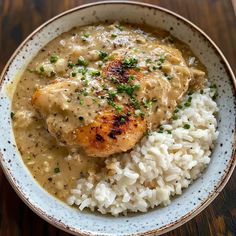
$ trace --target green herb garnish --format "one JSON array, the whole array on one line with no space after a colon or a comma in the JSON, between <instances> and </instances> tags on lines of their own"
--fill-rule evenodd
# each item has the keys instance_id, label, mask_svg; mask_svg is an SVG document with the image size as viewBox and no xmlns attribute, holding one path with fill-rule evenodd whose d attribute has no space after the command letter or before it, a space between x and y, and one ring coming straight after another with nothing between
<instances>
[{"instance_id":1,"label":"green herb garnish","mask_svg":"<svg viewBox=\"0 0 236 236\"><path fill-rule=\"evenodd\" d=\"M108 92L109 99L114 100L114 99L117 95L118 94L114 91L109 91L111 92Z\"/></svg>"},{"instance_id":2,"label":"green herb garnish","mask_svg":"<svg viewBox=\"0 0 236 236\"><path fill-rule=\"evenodd\" d=\"M13 119L15 115L16 114L12 111L10 114L11 119Z\"/></svg>"},{"instance_id":3,"label":"green herb garnish","mask_svg":"<svg viewBox=\"0 0 236 236\"><path fill-rule=\"evenodd\" d=\"M44 72L45 70L43 66L40 66L39 70L40 68L40 72Z\"/></svg>"},{"instance_id":4,"label":"green herb garnish","mask_svg":"<svg viewBox=\"0 0 236 236\"><path fill-rule=\"evenodd\" d=\"M127 58L129 59L125 59L122 64L124 64L122 65L126 68L129 68L136 67L138 62L139 61L135 58Z\"/></svg>"},{"instance_id":5,"label":"green herb garnish","mask_svg":"<svg viewBox=\"0 0 236 236\"><path fill-rule=\"evenodd\" d=\"M108 99L108 104L112 106L114 109L115 107L116 112L119 113L122 111L123 107L119 105L118 105L112 101Z\"/></svg>"},{"instance_id":6,"label":"green herb garnish","mask_svg":"<svg viewBox=\"0 0 236 236\"><path fill-rule=\"evenodd\" d=\"M151 107L153 103L152 100L146 100L148 101L144 102L144 107L146 108L150 108Z\"/></svg>"},{"instance_id":7,"label":"green herb garnish","mask_svg":"<svg viewBox=\"0 0 236 236\"><path fill-rule=\"evenodd\" d=\"M74 77L78 74L76 72L72 72L71 75L73 77Z\"/></svg>"},{"instance_id":8,"label":"green herb garnish","mask_svg":"<svg viewBox=\"0 0 236 236\"><path fill-rule=\"evenodd\" d=\"M60 172L60 168L56 167L55 169L54 167L54 173L59 173Z\"/></svg>"},{"instance_id":9,"label":"green herb garnish","mask_svg":"<svg viewBox=\"0 0 236 236\"><path fill-rule=\"evenodd\" d=\"M88 38L90 37L90 34L89 33L85 33L84 32L83 37Z\"/></svg>"},{"instance_id":10,"label":"green herb garnish","mask_svg":"<svg viewBox=\"0 0 236 236\"><path fill-rule=\"evenodd\" d=\"M82 56L80 56L77 61L77 65L86 66L88 66L89 62Z\"/></svg>"},{"instance_id":11,"label":"green herb garnish","mask_svg":"<svg viewBox=\"0 0 236 236\"><path fill-rule=\"evenodd\" d=\"M171 79L172 81L173 77L169 75L165 77L167 78L166 79L170 81Z\"/></svg>"},{"instance_id":12,"label":"green herb garnish","mask_svg":"<svg viewBox=\"0 0 236 236\"><path fill-rule=\"evenodd\" d=\"M176 115L175 114L172 118L173 120L177 120L179 117Z\"/></svg>"},{"instance_id":13,"label":"green herb garnish","mask_svg":"<svg viewBox=\"0 0 236 236\"><path fill-rule=\"evenodd\" d=\"M103 51L99 51L99 56L101 60L103 60L107 59L108 55L108 53Z\"/></svg>"},{"instance_id":14,"label":"green herb garnish","mask_svg":"<svg viewBox=\"0 0 236 236\"><path fill-rule=\"evenodd\" d=\"M128 82L130 82L134 80L135 79L135 75L130 75L128 78Z\"/></svg>"},{"instance_id":15,"label":"green herb garnish","mask_svg":"<svg viewBox=\"0 0 236 236\"><path fill-rule=\"evenodd\" d=\"M75 65L75 64L71 62L73 61L68 61L67 65L69 68L73 68Z\"/></svg>"},{"instance_id":16,"label":"green herb garnish","mask_svg":"<svg viewBox=\"0 0 236 236\"><path fill-rule=\"evenodd\" d=\"M124 29L121 25L116 25L115 27L121 31L125 30Z\"/></svg>"},{"instance_id":17,"label":"green herb garnish","mask_svg":"<svg viewBox=\"0 0 236 236\"><path fill-rule=\"evenodd\" d=\"M101 68L103 64L103 62L102 61L98 61L97 64L99 68Z\"/></svg>"},{"instance_id":18,"label":"green herb garnish","mask_svg":"<svg viewBox=\"0 0 236 236\"><path fill-rule=\"evenodd\" d=\"M123 117L122 118L121 116L120 121L123 125L126 121L127 120Z\"/></svg>"},{"instance_id":19,"label":"green herb garnish","mask_svg":"<svg viewBox=\"0 0 236 236\"><path fill-rule=\"evenodd\" d=\"M88 96L88 92L86 91L84 91L83 94L83 96Z\"/></svg>"},{"instance_id":20,"label":"green herb garnish","mask_svg":"<svg viewBox=\"0 0 236 236\"><path fill-rule=\"evenodd\" d=\"M140 104L136 98L135 97L131 97L130 100L135 109L140 109Z\"/></svg>"},{"instance_id":21,"label":"green herb garnish","mask_svg":"<svg viewBox=\"0 0 236 236\"><path fill-rule=\"evenodd\" d=\"M190 129L191 126L188 124L184 124L183 128L186 129Z\"/></svg>"},{"instance_id":22,"label":"green herb garnish","mask_svg":"<svg viewBox=\"0 0 236 236\"><path fill-rule=\"evenodd\" d=\"M101 72L100 74L100 71L92 71L89 73L93 76L100 76Z\"/></svg>"},{"instance_id":23,"label":"green herb garnish","mask_svg":"<svg viewBox=\"0 0 236 236\"><path fill-rule=\"evenodd\" d=\"M151 63L152 62L151 58L147 58L146 61L146 63Z\"/></svg>"},{"instance_id":24,"label":"green herb garnish","mask_svg":"<svg viewBox=\"0 0 236 236\"><path fill-rule=\"evenodd\" d=\"M56 55L52 55L50 58L50 62L52 63L56 63L58 61L59 57Z\"/></svg>"},{"instance_id":25,"label":"green herb garnish","mask_svg":"<svg viewBox=\"0 0 236 236\"><path fill-rule=\"evenodd\" d=\"M120 93L126 93L130 96L133 96L133 93L140 88L140 85L138 84L131 86L130 86L126 84L119 84L117 87L117 92Z\"/></svg>"},{"instance_id":26,"label":"green herb garnish","mask_svg":"<svg viewBox=\"0 0 236 236\"><path fill-rule=\"evenodd\" d=\"M188 101L184 103L185 108L186 107L190 107L191 106L191 102Z\"/></svg>"}]
</instances>

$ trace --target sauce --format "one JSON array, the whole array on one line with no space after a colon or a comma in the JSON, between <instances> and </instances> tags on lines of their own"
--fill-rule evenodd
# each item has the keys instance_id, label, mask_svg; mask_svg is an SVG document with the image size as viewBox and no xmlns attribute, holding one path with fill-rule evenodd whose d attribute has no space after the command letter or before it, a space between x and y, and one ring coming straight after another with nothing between
<instances>
[{"instance_id":1,"label":"sauce","mask_svg":"<svg viewBox=\"0 0 236 236\"><path fill-rule=\"evenodd\" d=\"M189 48L166 32L161 30L145 29L135 26L114 24L110 25L104 24L77 28L61 35L46 45L30 63L27 68L20 77L13 99L12 108L14 113L13 120L14 132L18 148L25 163L36 180L50 193L62 200L67 198L70 190L76 186L76 180L91 173L95 174L104 167L104 159L95 156L90 157L82 150L77 148L72 141L68 141L67 134L74 131L80 119L82 128L94 122L97 116L104 108L111 107L115 112L126 103L130 103L131 97L128 91L138 84L139 88L135 92L135 98L140 106L139 110L132 105L135 115L144 117L148 129L152 130L157 128L164 120L170 119L176 106L188 89L195 89L201 87L204 82L205 68L193 54ZM118 64L129 69L128 86L122 88L111 80L115 69L120 68ZM116 100L108 101L107 97L111 91L116 91ZM119 73L115 75L115 79L125 79ZM36 106L31 104L40 97ZM98 141L101 141L101 137L97 136ZM40 108L40 115L37 109ZM60 130L69 132L59 132Z\"/></svg>"}]
</instances>

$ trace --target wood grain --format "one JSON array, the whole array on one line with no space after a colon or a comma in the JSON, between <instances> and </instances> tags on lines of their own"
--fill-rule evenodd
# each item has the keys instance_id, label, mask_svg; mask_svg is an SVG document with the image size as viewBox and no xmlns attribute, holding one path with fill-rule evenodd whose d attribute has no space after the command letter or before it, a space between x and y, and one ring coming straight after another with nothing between
<instances>
[{"instance_id":1,"label":"wood grain","mask_svg":"<svg viewBox=\"0 0 236 236\"><path fill-rule=\"evenodd\" d=\"M24 38L28 35L41 24L52 17L61 12L84 3L94 2L93 1L59 0L0 0L0 70L1 70L13 52ZM236 71L236 20L233 6L231 0L149 0L144 2L155 4L165 7L178 13L189 19L205 31L216 43L220 47L232 66L235 73ZM236 235L236 173L235 171L226 187L213 203L205 209L202 213L186 224L171 232L166 234L166 236L174 236L178 235L185 236L191 235L208 236L221 236L225 235L230 236ZM1 171L0 172L0 236L37 236L41 235L58 236L66 236L68 234L50 225L41 219L28 208L17 196L9 184Z\"/></svg>"}]
</instances>

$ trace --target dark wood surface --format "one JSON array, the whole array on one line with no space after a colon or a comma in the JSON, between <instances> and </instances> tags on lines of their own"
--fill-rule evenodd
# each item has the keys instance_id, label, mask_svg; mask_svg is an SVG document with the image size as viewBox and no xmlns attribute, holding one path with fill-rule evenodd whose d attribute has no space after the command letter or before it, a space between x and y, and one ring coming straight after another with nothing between
<instances>
[{"instance_id":1,"label":"dark wood surface","mask_svg":"<svg viewBox=\"0 0 236 236\"><path fill-rule=\"evenodd\" d=\"M25 37L28 35L41 24L52 17L61 12L84 3L94 2L93 1L59 0L0 0L0 72L13 52ZM235 73L236 71L236 18L231 0L149 0L144 2L155 4L165 7L178 13L189 19L204 30L216 43L221 49L230 63ZM184 225L175 230L168 233L164 236L169 236L180 235L185 236L189 235L210 236L221 236L225 235L230 236L236 235L236 170L227 185L214 202L196 217ZM38 236L42 235L59 236L66 236L68 234L48 224L31 211L19 198L10 186L0 169L0 236Z\"/></svg>"}]
</instances>

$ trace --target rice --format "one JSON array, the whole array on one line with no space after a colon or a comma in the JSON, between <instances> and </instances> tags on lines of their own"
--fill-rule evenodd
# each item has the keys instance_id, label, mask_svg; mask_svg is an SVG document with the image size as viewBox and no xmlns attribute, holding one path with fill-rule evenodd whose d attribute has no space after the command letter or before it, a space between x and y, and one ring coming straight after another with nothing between
<instances>
[{"instance_id":1,"label":"rice","mask_svg":"<svg viewBox=\"0 0 236 236\"><path fill-rule=\"evenodd\" d=\"M160 205L165 206L171 203L171 197L182 194L182 190L190 185L192 181L199 177L210 161L210 157L214 142L218 135L216 119L214 115L218 110L216 102L212 98L215 92L213 89L207 88L191 95L187 95L182 102L182 108L176 109L171 122L163 123L159 130L151 133L140 141L130 153L121 154L113 157L106 160L106 168L99 173L95 175L91 173L87 178L78 179L76 188L71 190L71 194L67 201L69 205L77 205L80 210L87 208L93 211L97 210L103 214L109 213L115 216L132 212L145 212L149 209Z\"/></svg>"}]
</instances>

